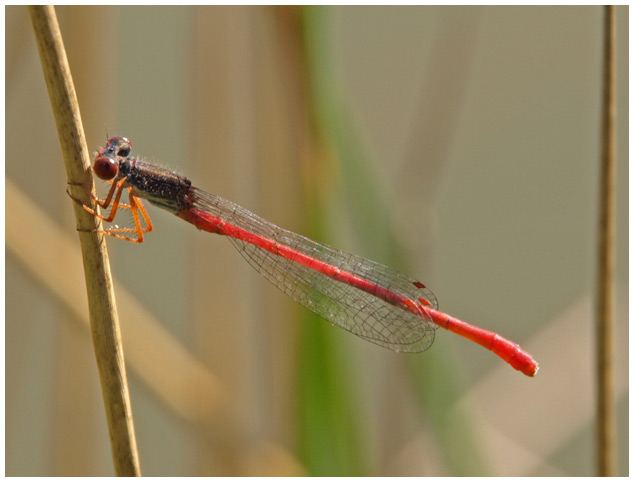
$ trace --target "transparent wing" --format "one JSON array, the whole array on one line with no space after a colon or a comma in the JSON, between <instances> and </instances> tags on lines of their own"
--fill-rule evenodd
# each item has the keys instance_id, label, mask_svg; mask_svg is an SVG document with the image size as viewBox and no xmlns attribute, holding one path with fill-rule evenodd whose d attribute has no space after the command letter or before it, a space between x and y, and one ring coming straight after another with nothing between
<instances>
[{"instance_id":1,"label":"transparent wing","mask_svg":"<svg viewBox=\"0 0 634 482\"><path fill-rule=\"evenodd\" d=\"M293 299L326 320L368 341L396 351L417 352L426 350L433 343L436 325L427 319L424 312L419 316L346 282L346 275L338 279L263 248L257 238L241 239L237 236L229 238L236 248L252 267L273 284ZM433 293L421 283L396 270L372 261L315 242L300 235L284 230L235 204L212 194L193 188L195 208L221 218L227 224L238 227L246 231L336 268L338 273L349 274L417 304L423 303L437 309L437 301Z\"/></svg>"}]
</instances>

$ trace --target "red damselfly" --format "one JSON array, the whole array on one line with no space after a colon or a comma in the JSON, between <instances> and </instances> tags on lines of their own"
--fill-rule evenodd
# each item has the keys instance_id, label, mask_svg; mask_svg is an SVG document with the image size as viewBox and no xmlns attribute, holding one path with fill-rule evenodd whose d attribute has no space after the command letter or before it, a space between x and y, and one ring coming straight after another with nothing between
<instances>
[{"instance_id":1,"label":"red damselfly","mask_svg":"<svg viewBox=\"0 0 634 482\"><path fill-rule=\"evenodd\" d=\"M96 155L93 170L98 177L112 184L105 200L100 200L87 191L102 209L112 208L108 216L103 216L75 198L87 211L105 221L112 222L119 208L131 210L135 228L111 227L98 232L136 243L143 242L144 234L153 230L153 226L141 199L171 212L202 230L227 236L246 261L262 275L294 300L328 321L368 341L398 352L420 352L429 348L434 341L435 329L439 326L475 342L490 350L516 369L529 376L535 376L539 369L537 361L517 344L493 332L479 328L439 311L436 297L424 284L398 271L373 261L326 246L279 227L227 200L194 187L189 179L176 173L130 156L132 143L126 137L112 137ZM129 205L120 202L123 192L128 192Z\"/></svg>"}]
</instances>

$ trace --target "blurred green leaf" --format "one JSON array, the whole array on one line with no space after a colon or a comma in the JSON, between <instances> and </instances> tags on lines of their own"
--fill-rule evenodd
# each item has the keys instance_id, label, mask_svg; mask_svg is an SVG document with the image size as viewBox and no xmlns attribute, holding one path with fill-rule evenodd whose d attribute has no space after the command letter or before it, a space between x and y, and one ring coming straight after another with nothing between
<instances>
[{"instance_id":1,"label":"blurred green leaf","mask_svg":"<svg viewBox=\"0 0 634 482\"><path fill-rule=\"evenodd\" d=\"M350 366L339 351L335 342L336 329L319 317L306 310L303 315L301 348L298 386L299 390L298 410L299 448L301 459L311 475L318 476L358 476L369 475L362 456L364 451L361 445L360 424L354 409L360 402L357 395L351 392L349 380L351 375L346 368ZM309 208L309 233L319 239L325 236L320 214L322 210L318 201L314 201L314 205Z\"/></svg>"},{"instance_id":2,"label":"blurred green leaf","mask_svg":"<svg viewBox=\"0 0 634 482\"><path fill-rule=\"evenodd\" d=\"M373 245L367 249L379 255L382 261L396 267L403 266L401 246L391 229L388 210L364 146L346 109L346 103L337 84L333 59L331 10L327 7L305 7L304 12L304 36L316 128L323 141L334 151L342 174L342 190L359 238ZM353 416L355 405L362 402L355 395L348 393L346 379L351 375L344 372L346 364L341 364L332 342L330 326L311 314L311 319L305 323L300 384L301 449L304 461L314 475L359 475L367 471L367 462L360 455L359 441L362 430ZM446 466L452 475L469 476L484 474L483 462L471 432L469 418L455 406L464 389L446 353L438 349L427 353L423 357L413 356L404 357L410 369L412 383L419 400L421 416L431 421ZM328 239L321 222L313 223L310 235L320 240ZM320 218L324 203L317 201L306 209Z\"/></svg>"}]
</instances>

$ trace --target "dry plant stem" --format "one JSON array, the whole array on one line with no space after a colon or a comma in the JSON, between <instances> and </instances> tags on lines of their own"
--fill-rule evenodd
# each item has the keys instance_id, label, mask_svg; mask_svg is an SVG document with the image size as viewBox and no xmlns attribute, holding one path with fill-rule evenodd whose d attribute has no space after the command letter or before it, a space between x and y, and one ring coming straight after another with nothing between
<instances>
[{"instance_id":1,"label":"dry plant stem","mask_svg":"<svg viewBox=\"0 0 634 482\"><path fill-rule=\"evenodd\" d=\"M88 232L80 232L80 240L88 299L92 336L104 400L116 474L123 476L140 475L140 470L119 326L109 264L103 236ZM42 65L55 119L69 181L89 186L91 182L89 152L86 145L77 99L54 8L50 6L31 6L29 8ZM98 227L96 218L74 204L78 227L83 230L90 230ZM86 195L81 188L75 193L78 197Z\"/></svg>"},{"instance_id":2,"label":"dry plant stem","mask_svg":"<svg viewBox=\"0 0 634 482\"><path fill-rule=\"evenodd\" d=\"M600 197L599 220L597 311L597 425L596 440L597 476L614 476L616 472L615 417L614 410L613 365L614 272L615 268L615 180L616 176L615 163L616 154L615 115L615 17L614 6L606 6L604 13L603 87L602 104Z\"/></svg>"},{"instance_id":3,"label":"dry plant stem","mask_svg":"<svg viewBox=\"0 0 634 482\"><path fill-rule=\"evenodd\" d=\"M123 286L117 286L118 307L127 322L122 328L127 347L126 367L137 376L164 407L179 419L202 430L202 443L219 443L225 446L239 447L241 475L267 473L265 467L276 467L277 475L305 475L306 471L289 451L274 441L253 436L244 419L237 412L227 388L210 370L164 328L158 320ZM71 313L68 322L89 330L88 305L82 290L75 280L81 277L82 267L77 256L76 242L69 232L60 227L8 178L5 184L6 224L12 227L6 234L6 250L43 288ZM59 266L65 266L65 277L59 278ZM161 362L169 352L170 362L168 366ZM46 240L47 250L42 249L42 245L36 239ZM53 259L49 253L57 253Z\"/></svg>"}]
</instances>

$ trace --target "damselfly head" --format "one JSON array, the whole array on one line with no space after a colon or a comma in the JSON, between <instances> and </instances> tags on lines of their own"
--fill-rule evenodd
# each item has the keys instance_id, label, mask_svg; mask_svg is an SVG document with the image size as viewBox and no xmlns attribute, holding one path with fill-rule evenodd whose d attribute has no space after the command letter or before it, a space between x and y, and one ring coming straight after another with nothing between
<instances>
[{"instance_id":1,"label":"damselfly head","mask_svg":"<svg viewBox=\"0 0 634 482\"><path fill-rule=\"evenodd\" d=\"M117 176L119 169L119 157L127 158L131 152L131 143L127 137L118 136L109 139L104 147L98 152L93 166L93 170L100 179L107 180L113 179Z\"/></svg>"},{"instance_id":2,"label":"damselfly head","mask_svg":"<svg viewBox=\"0 0 634 482\"><path fill-rule=\"evenodd\" d=\"M100 151L100 155L113 154L120 157L128 157L131 152L131 143L129 139L121 136L110 138L107 142L106 146Z\"/></svg>"}]
</instances>

